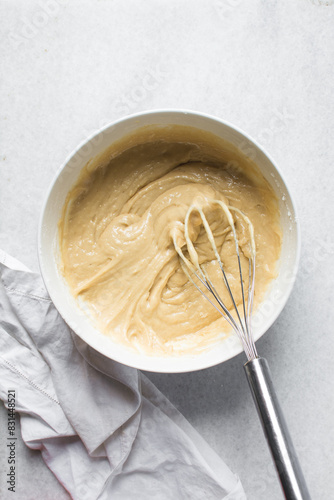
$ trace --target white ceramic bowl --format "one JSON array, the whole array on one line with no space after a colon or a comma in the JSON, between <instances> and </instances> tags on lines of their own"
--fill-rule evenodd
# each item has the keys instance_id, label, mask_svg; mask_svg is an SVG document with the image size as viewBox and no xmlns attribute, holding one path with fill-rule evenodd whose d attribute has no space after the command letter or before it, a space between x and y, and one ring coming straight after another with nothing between
<instances>
[{"instance_id":1,"label":"white ceramic bowl","mask_svg":"<svg viewBox=\"0 0 334 500\"><path fill-rule=\"evenodd\" d=\"M257 341L273 323L284 307L292 288L297 270L300 246L299 228L292 198L280 172L274 162L257 143L237 128L217 118L196 112L184 111L162 110L136 114L106 126L79 146L65 162L58 172L50 187L43 209L39 227L38 248L41 272L46 286L51 298L61 315L74 332L88 344L109 358L133 367L150 371L171 373L192 371L209 367L225 361L241 352L242 348L236 336L232 334L229 338L211 350L195 356L167 357L155 357L133 352L97 331L75 301L58 269L58 233L57 226L67 194L77 179L81 170L88 161L105 150L113 142L143 126L150 125L168 125L175 124L194 127L214 134L230 142L255 161L264 176L269 182L278 197L283 235L283 239L278 276L268 291L265 299L254 316L253 321L254 336Z\"/></svg>"}]
</instances>

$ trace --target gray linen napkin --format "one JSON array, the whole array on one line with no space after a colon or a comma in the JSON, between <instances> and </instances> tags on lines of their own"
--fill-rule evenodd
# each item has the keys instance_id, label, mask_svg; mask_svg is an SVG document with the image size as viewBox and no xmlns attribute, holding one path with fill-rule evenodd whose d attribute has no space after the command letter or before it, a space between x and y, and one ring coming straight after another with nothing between
<instances>
[{"instance_id":1,"label":"gray linen napkin","mask_svg":"<svg viewBox=\"0 0 334 500\"><path fill-rule=\"evenodd\" d=\"M22 438L28 447L41 450L44 461L75 500L124 500L215 499L244 500L246 496L239 480L183 417L141 372L110 360L88 346L71 331L53 306L39 275L17 269L23 266L0 250L0 398L6 403L8 390L17 389L17 410L20 414Z\"/></svg>"}]
</instances>

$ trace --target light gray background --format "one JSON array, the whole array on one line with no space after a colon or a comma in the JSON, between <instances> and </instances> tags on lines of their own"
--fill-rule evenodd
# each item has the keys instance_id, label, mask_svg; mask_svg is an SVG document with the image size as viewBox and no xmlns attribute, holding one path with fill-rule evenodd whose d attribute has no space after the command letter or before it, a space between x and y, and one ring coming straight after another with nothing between
<instances>
[{"instance_id":1,"label":"light gray background","mask_svg":"<svg viewBox=\"0 0 334 500\"><path fill-rule=\"evenodd\" d=\"M334 115L333 110L334 6L332 1L188 0L113 0L63 0L27 1L2 0L0 4L1 30L1 66L0 247L38 272L36 234L41 205L54 174L67 155L87 136L106 123L138 111L159 108L186 108L213 114L242 128L261 143L278 163L296 200L302 232L301 266L295 287L287 306L272 328L258 343L258 351L269 360L275 382L313 499L333 499L333 374L333 257L334 253L333 218ZM244 355L239 356L220 366L200 372L178 375L151 374L150 378L173 402L241 479L250 500L277 500L282 498L243 371ZM15 495L1 491L1 498L63 500L70 498L43 463L38 452L30 452L21 441L18 445L18 490ZM1 405L0 485L4 486L6 413Z\"/></svg>"}]
</instances>

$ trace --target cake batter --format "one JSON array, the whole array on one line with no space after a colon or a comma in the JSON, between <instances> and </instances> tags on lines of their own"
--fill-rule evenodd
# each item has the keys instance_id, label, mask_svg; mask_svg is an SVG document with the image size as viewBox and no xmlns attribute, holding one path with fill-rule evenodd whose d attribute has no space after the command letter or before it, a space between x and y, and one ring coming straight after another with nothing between
<instances>
[{"instance_id":1,"label":"cake batter","mask_svg":"<svg viewBox=\"0 0 334 500\"><path fill-rule=\"evenodd\" d=\"M77 182L68 195L59 225L60 256L62 272L73 294L85 308L97 328L117 342L153 355L175 355L200 352L225 338L230 333L230 326L202 296L183 272L174 242L185 249L184 220L189 207L194 204L202 208L209 222L235 298L240 303L241 297L234 241L224 213L213 200L219 200L242 211L254 225L256 249L255 307L261 301L269 284L276 275L276 264L280 253L281 233L277 200L272 189L253 163L231 145L210 134L188 127L171 126L167 127L147 127L114 144L104 153L87 164ZM231 305L222 282L222 275L198 216L194 211L190 220L190 235L201 261L206 267L226 304ZM241 252L242 266L248 266L249 246L248 230L242 218L235 212L235 221Z\"/></svg>"}]
</instances>

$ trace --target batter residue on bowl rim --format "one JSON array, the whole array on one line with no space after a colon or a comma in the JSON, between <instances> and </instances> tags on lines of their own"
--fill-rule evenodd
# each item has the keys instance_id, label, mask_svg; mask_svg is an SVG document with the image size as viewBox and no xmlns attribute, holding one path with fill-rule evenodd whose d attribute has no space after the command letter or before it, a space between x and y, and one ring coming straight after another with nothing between
<instances>
[{"instance_id":1,"label":"batter residue on bowl rim","mask_svg":"<svg viewBox=\"0 0 334 500\"><path fill-rule=\"evenodd\" d=\"M114 144L101 155L88 163L68 195L59 224L60 264L63 275L73 295L78 299L97 328L117 342L153 355L176 355L201 352L230 335L230 327L219 314L201 295L183 272L173 242L173 235L177 235L179 245L184 245L184 219L189 206L195 203L201 206L209 222L235 297L240 304L241 297L234 241L224 213L213 201L218 199L243 211L250 219L255 229L256 255L255 308L261 301L270 283L276 275L276 266L281 246L281 232L278 205L274 192L255 165L233 146L210 134L193 128L174 125L165 127L146 127ZM198 218L194 213L191 222L191 236L200 257L227 305L231 305L222 281L222 275ZM247 277L249 247L249 234L242 219L236 216L236 225L241 251L241 260Z\"/></svg>"}]
</instances>

